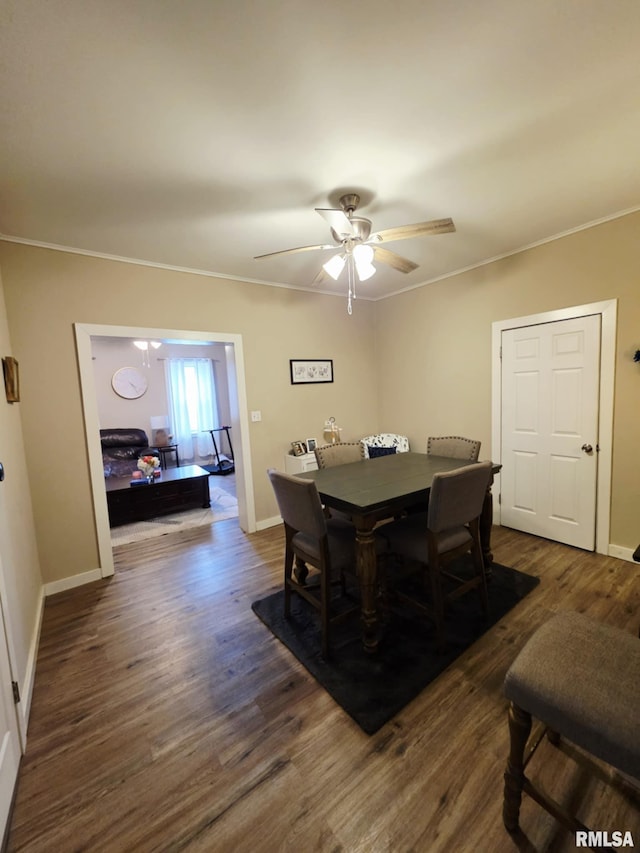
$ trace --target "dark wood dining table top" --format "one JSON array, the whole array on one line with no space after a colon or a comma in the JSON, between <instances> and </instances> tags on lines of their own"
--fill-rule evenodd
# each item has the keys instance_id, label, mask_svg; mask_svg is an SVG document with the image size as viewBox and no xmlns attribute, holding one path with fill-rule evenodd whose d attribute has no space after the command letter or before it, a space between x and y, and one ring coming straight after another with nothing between
<instances>
[{"instance_id":1,"label":"dark wood dining table top","mask_svg":"<svg viewBox=\"0 0 640 853\"><path fill-rule=\"evenodd\" d=\"M314 480L321 498L326 505L358 515L376 514L381 510L398 508L427 499L433 477L437 473L451 471L472 463L464 460L412 452L392 454L327 468L304 472L297 476ZM494 473L498 472L502 466L495 464Z\"/></svg>"}]
</instances>

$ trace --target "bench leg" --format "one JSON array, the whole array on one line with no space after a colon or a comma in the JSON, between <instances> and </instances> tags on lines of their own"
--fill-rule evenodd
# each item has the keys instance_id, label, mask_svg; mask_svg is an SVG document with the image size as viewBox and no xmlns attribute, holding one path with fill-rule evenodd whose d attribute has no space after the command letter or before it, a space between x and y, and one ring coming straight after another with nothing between
<instances>
[{"instance_id":1,"label":"bench leg","mask_svg":"<svg viewBox=\"0 0 640 853\"><path fill-rule=\"evenodd\" d=\"M517 832L519 825L519 814L525 780L524 769L524 753L531 730L532 722L531 715L511 702L509 712L510 752L504 777L503 821L506 828L509 832Z\"/></svg>"}]
</instances>

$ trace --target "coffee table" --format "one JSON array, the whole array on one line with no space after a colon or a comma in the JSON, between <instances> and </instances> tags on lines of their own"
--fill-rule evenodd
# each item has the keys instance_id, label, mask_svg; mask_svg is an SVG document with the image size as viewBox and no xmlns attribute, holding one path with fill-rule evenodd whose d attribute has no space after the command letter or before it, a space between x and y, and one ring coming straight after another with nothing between
<instances>
[{"instance_id":1,"label":"coffee table","mask_svg":"<svg viewBox=\"0 0 640 853\"><path fill-rule=\"evenodd\" d=\"M131 485L131 477L107 478L105 482L110 528L120 525L199 507L206 508L210 506L209 482L209 472L197 465L162 470L161 476L151 484Z\"/></svg>"}]
</instances>

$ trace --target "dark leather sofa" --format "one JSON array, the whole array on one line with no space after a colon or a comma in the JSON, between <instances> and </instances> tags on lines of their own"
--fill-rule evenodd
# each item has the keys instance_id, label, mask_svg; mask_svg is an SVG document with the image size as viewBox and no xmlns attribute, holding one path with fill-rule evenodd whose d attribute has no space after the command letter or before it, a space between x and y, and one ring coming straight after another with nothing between
<instances>
[{"instance_id":1,"label":"dark leather sofa","mask_svg":"<svg viewBox=\"0 0 640 853\"><path fill-rule=\"evenodd\" d=\"M130 476L137 468L137 461L140 456L147 455L158 456L158 452L153 448L149 447L148 436L144 430L135 428L114 428L112 429L100 429L100 435L105 477L119 477Z\"/></svg>"}]
</instances>

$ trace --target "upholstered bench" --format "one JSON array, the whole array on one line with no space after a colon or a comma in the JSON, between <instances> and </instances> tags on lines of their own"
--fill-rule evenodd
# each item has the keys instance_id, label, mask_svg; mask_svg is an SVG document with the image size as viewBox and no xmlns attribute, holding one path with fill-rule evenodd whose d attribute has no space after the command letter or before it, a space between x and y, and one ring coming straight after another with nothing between
<instances>
[{"instance_id":1,"label":"upholstered bench","mask_svg":"<svg viewBox=\"0 0 640 853\"><path fill-rule=\"evenodd\" d=\"M586 829L560 805L534 786L524 772L532 753L524 757L534 717L545 725L550 741L557 744L561 736L591 755L636 779L640 779L640 638L575 612L562 612L554 616L535 633L516 658L505 678L505 693L510 702L509 719L510 753L504 778L503 821L509 832L518 830L521 801L523 790L572 832Z\"/></svg>"}]
</instances>

